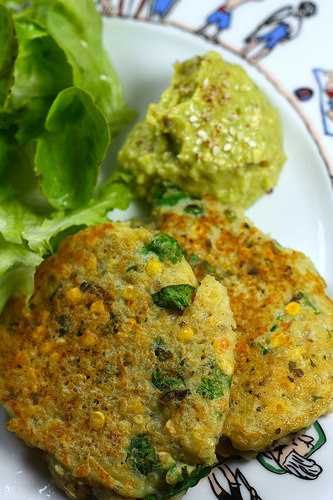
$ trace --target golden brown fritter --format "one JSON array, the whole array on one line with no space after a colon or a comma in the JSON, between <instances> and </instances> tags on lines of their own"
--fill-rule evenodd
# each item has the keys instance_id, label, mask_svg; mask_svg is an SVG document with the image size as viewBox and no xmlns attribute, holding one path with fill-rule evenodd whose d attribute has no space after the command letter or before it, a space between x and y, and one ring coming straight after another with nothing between
<instances>
[{"instance_id":1,"label":"golden brown fritter","mask_svg":"<svg viewBox=\"0 0 333 500\"><path fill-rule=\"evenodd\" d=\"M125 224L110 223L82 231L64 241L57 254L43 262L36 272L34 295L19 321L7 314L6 328L2 328L0 347L0 398L10 415L9 428L30 445L42 449L50 456L51 470L64 489L78 498L85 498L88 484L99 498L112 498L113 493L136 498L162 492L176 493L189 476L203 474L205 465L215 462L215 448L229 405L235 339L232 316L226 291L213 277L207 277L198 288L196 279L177 242L165 234L154 234L143 228L134 229Z\"/></svg>"},{"instance_id":2,"label":"golden brown fritter","mask_svg":"<svg viewBox=\"0 0 333 500\"><path fill-rule=\"evenodd\" d=\"M234 447L240 450L261 450L279 438L309 425L328 410L333 395L333 308L332 303L325 293L325 284L314 268L310 260L299 252L283 248L278 243L262 233L246 218L241 210L225 207L212 200L192 200L172 187L164 193L158 193L156 219L158 229L173 235L184 248L199 280L208 273L214 274L227 288L239 336L236 352L236 364L231 397L231 408L222 433L229 437Z\"/></svg>"}]
</instances>

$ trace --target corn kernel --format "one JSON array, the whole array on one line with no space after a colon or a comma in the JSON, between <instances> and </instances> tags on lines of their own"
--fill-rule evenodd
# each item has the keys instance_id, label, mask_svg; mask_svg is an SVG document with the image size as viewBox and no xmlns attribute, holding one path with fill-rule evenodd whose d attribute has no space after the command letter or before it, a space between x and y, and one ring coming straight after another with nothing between
<instances>
[{"instance_id":1,"label":"corn kernel","mask_svg":"<svg viewBox=\"0 0 333 500\"><path fill-rule=\"evenodd\" d=\"M91 312L94 313L102 315L106 313L106 310L104 304L102 300L97 300L91 304L90 309Z\"/></svg>"},{"instance_id":2,"label":"corn kernel","mask_svg":"<svg viewBox=\"0 0 333 500\"><path fill-rule=\"evenodd\" d=\"M290 354L288 354L289 359L292 361L299 361L303 359L303 354L301 349L297 348L290 351Z\"/></svg>"},{"instance_id":3,"label":"corn kernel","mask_svg":"<svg viewBox=\"0 0 333 500\"><path fill-rule=\"evenodd\" d=\"M217 339L213 341L213 345L214 349L219 351L223 351L229 347L229 343L227 339Z\"/></svg>"},{"instance_id":4,"label":"corn kernel","mask_svg":"<svg viewBox=\"0 0 333 500\"><path fill-rule=\"evenodd\" d=\"M82 294L81 290L77 287L73 287L66 292L66 298L72 303L76 303L80 302L82 298Z\"/></svg>"},{"instance_id":5,"label":"corn kernel","mask_svg":"<svg viewBox=\"0 0 333 500\"><path fill-rule=\"evenodd\" d=\"M150 277L154 277L162 272L163 267L161 263L157 259L153 258L151 259L150 259L146 266L146 269L147 273Z\"/></svg>"},{"instance_id":6,"label":"corn kernel","mask_svg":"<svg viewBox=\"0 0 333 500\"><path fill-rule=\"evenodd\" d=\"M191 340L193 338L194 334L194 332L192 328L188 327L184 327L178 332L177 336L179 340L183 342L187 342Z\"/></svg>"},{"instance_id":7,"label":"corn kernel","mask_svg":"<svg viewBox=\"0 0 333 500\"><path fill-rule=\"evenodd\" d=\"M36 327L32 333L32 339L37 342L38 341L42 340L45 336L45 327L42 325L38 325L40 326Z\"/></svg>"},{"instance_id":8,"label":"corn kernel","mask_svg":"<svg viewBox=\"0 0 333 500\"><path fill-rule=\"evenodd\" d=\"M285 310L288 315L294 316L298 315L301 309L301 307L299 303L295 302L290 302L290 303L286 305Z\"/></svg>"},{"instance_id":9,"label":"corn kernel","mask_svg":"<svg viewBox=\"0 0 333 500\"><path fill-rule=\"evenodd\" d=\"M134 288L131 286L127 287L123 290L122 296L125 300L129 300L133 299L135 295Z\"/></svg>"},{"instance_id":10,"label":"corn kernel","mask_svg":"<svg viewBox=\"0 0 333 500\"><path fill-rule=\"evenodd\" d=\"M283 333L277 333L273 335L272 335L270 344L271 344L272 347L278 347L287 346L289 343L287 336Z\"/></svg>"},{"instance_id":11,"label":"corn kernel","mask_svg":"<svg viewBox=\"0 0 333 500\"><path fill-rule=\"evenodd\" d=\"M40 352L43 354L48 354L52 351L54 347L54 343L49 341L47 341L42 344L40 348Z\"/></svg>"},{"instance_id":12,"label":"corn kernel","mask_svg":"<svg viewBox=\"0 0 333 500\"><path fill-rule=\"evenodd\" d=\"M95 430L100 430L104 427L105 423L105 416L102 412L98 411L93 411L90 416L90 423L91 427Z\"/></svg>"},{"instance_id":13,"label":"corn kernel","mask_svg":"<svg viewBox=\"0 0 333 500\"><path fill-rule=\"evenodd\" d=\"M97 336L93 333L91 331L87 330L80 338L80 342L82 346L87 348L92 347L96 344L98 340Z\"/></svg>"}]
</instances>

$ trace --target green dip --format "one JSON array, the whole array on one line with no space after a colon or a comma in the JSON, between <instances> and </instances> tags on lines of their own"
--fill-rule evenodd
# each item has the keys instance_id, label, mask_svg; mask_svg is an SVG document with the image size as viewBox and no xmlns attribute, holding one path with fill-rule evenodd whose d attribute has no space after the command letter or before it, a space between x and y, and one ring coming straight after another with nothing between
<instances>
[{"instance_id":1,"label":"green dip","mask_svg":"<svg viewBox=\"0 0 333 500\"><path fill-rule=\"evenodd\" d=\"M226 203L235 203L246 207L252 204L260 196L274 187L285 159L281 125L277 111L240 66L225 62L218 53L210 52L205 55L175 65L175 72L170 86L162 95L159 103L150 105L145 119L136 125L129 135L126 143L118 155L123 167L134 174L139 195L148 197L154 182L170 181L194 195L211 195Z\"/></svg>"}]
</instances>

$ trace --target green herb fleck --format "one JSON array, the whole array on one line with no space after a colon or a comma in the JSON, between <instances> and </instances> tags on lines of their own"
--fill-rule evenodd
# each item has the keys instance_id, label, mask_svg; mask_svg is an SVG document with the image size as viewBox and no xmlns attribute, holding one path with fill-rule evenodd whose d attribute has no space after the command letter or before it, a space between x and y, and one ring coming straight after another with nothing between
<instances>
[{"instance_id":1,"label":"green herb fleck","mask_svg":"<svg viewBox=\"0 0 333 500\"><path fill-rule=\"evenodd\" d=\"M195 266L195 265L199 264L201 259L197 256L197 255L193 254L189 256L186 256L188 261L191 266Z\"/></svg>"},{"instance_id":2,"label":"green herb fleck","mask_svg":"<svg viewBox=\"0 0 333 500\"><path fill-rule=\"evenodd\" d=\"M165 361L172 358L173 356L172 352L166 348L165 342L161 338L157 338L154 343L153 346L155 356L160 360L158 361Z\"/></svg>"},{"instance_id":3,"label":"green herb fleck","mask_svg":"<svg viewBox=\"0 0 333 500\"><path fill-rule=\"evenodd\" d=\"M231 387L232 377L223 373L219 367L215 366L212 370L210 376L202 378L197 390L200 395L208 399L212 400L221 398Z\"/></svg>"},{"instance_id":4,"label":"green herb fleck","mask_svg":"<svg viewBox=\"0 0 333 500\"><path fill-rule=\"evenodd\" d=\"M277 330L278 326L277 324L274 324L270 329L271 332L273 332Z\"/></svg>"},{"instance_id":5,"label":"green herb fleck","mask_svg":"<svg viewBox=\"0 0 333 500\"><path fill-rule=\"evenodd\" d=\"M184 208L184 212L195 216L201 216L204 214L204 210L202 206L197 204L189 204Z\"/></svg>"},{"instance_id":6,"label":"green herb fleck","mask_svg":"<svg viewBox=\"0 0 333 500\"><path fill-rule=\"evenodd\" d=\"M311 301L308 297L308 296L303 293L304 292L299 292L296 297L296 299L301 300L302 300L305 305L309 307L314 311L317 316L318 314L319 316L320 312L317 308Z\"/></svg>"},{"instance_id":7,"label":"green herb fleck","mask_svg":"<svg viewBox=\"0 0 333 500\"><path fill-rule=\"evenodd\" d=\"M168 309L173 310L183 311L186 307L190 305L193 299L196 289L196 288L190 285L184 284L177 285L171 285L163 288L158 292L152 294L153 302L160 307Z\"/></svg>"},{"instance_id":8,"label":"green herb fleck","mask_svg":"<svg viewBox=\"0 0 333 500\"><path fill-rule=\"evenodd\" d=\"M268 354L270 351L270 349L266 346L258 342L255 342L254 345L262 351L260 352L264 355Z\"/></svg>"},{"instance_id":9,"label":"green herb fleck","mask_svg":"<svg viewBox=\"0 0 333 500\"><path fill-rule=\"evenodd\" d=\"M116 370L112 364L110 363L108 363L104 368L104 373L107 377L114 376L116 374Z\"/></svg>"},{"instance_id":10,"label":"green herb fleck","mask_svg":"<svg viewBox=\"0 0 333 500\"><path fill-rule=\"evenodd\" d=\"M202 276L200 275L211 274L216 274L217 272L216 268L215 268L206 260L201 259L196 255L192 254L194 255L187 256L188 261L191 266L196 268L195 271L196 274Z\"/></svg>"},{"instance_id":11,"label":"green herb fleck","mask_svg":"<svg viewBox=\"0 0 333 500\"><path fill-rule=\"evenodd\" d=\"M127 459L132 465L132 467L140 473L146 476L150 473L154 471L159 469L159 464L157 456L155 450L147 436L142 434L143 435L138 435L132 438L128 450Z\"/></svg>"},{"instance_id":12,"label":"green herb fleck","mask_svg":"<svg viewBox=\"0 0 333 500\"><path fill-rule=\"evenodd\" d=\"M224 212L225 215L229 222L233 222L237 220L237 215L234 211L230 209L226 209Z\"/></svg>"},{"instance_id":13,"label":"green herb fleck","mask_svg":"<svg viewBox=\"0 0 333 500\"><path fill-rule=\"evenodd\" d=\"M316 402L323 399L323 398L324 397L320 396L313 395L312 398L313 402Z\"/></svg>"},{"instance_id":14,"label":"green herb fleck","mask_svg":"<svg viewBox=\"0 0 333 500\"><path fill-rule=\"evenodd\" d=\"M168 261L174 264L182 260L183 255L183 251L179 244L178 244L177 240L166 234L160 233L155 236L149 244L145 245L144 250L145 253L151 252L156 254L159 258L160 261Z\"/></svg>"},{"instance_id":15,"label":"green herb fleck","mask_svg":"<svg viewBox=\"0 0 333 500\"><path fill-rule=\"evenodd\" d=\"M60 337L67 335L69 333L70 327L69 325L70 319L67 315L62 314L56 318L59 325L58 332Z\"/></svg>"},{"instance_id":16,"label":"green herb fleck","mask_svg":"<svg viewBox=\"0 0 333 500\"><path fill-rule=\"evenodd\" d=\"M202 266L204 271L207 273L212 274L216 273L216 270L208 261L204 260L201 263Z\"/></svg>"},{"instance_id":17,"label":"green herb fleck","mask_svg":"<svg viewBox=\"0 0 333 500\"><path fill-rule=\"evenodd\" d=\"M174 390L182 389L185 387L185 383L183 379L180 375L175 375L168 372L164 370L156 369L152 374L151 380L154 386L162 392L166 392Z\"/></svg>"}]
</instances>

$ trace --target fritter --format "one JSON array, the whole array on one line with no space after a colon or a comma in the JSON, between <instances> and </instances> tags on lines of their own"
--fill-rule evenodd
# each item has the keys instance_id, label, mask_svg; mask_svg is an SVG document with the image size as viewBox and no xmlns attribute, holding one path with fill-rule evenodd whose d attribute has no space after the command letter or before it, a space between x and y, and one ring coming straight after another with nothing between
<instances>
[{"instance_id":1,"label":"fritter","mask_svg":"<svg viewBox=\"0 0 333 500\"><path fill-rule=\"evenodd\" d=\"M325 293L325 282L316 271L309 258L299 252L284 248L256 228L244 215L243 211L222 205L212 200L194 200L175 188L171 186L156 193L156 224L159 229L173 235L184 248L199 280L208 273L213 275L227 288L238 333L238 343L236 347L236 363L231 396L231 408L222 433L231 440L233 447L239 450L261 450L285 435L306 427L327 411L332 400L333 388L333 304Z\"/></svg>"},{"instance_id":2,"label":"fritter","mask_svg":"<svg viewBox=\"0 0 333 500\"><path fill-rule=\"evenodd\" d=\"M98 498L112 498L116 495L139 498L157 494L156 498L169 498L186 488L207 471L207 466L215 462L215 448L229 405L230 386L233 372L235 336L232 316L226 291L212 276L204 279L200 287L176 240L163 233L154 234L143 228L132 228L126 224L109 223L82 231L64 241L57 254L43 262L36 272L34 295L18 320L8 313L1 331L0 354L0 398L10 415L9 428L28 444L39 448L48 454L51 471L68 495L74 498L91 498L92 491Z\"/></svg>"}]
</instances>

